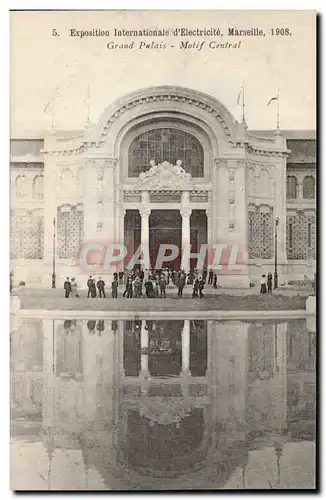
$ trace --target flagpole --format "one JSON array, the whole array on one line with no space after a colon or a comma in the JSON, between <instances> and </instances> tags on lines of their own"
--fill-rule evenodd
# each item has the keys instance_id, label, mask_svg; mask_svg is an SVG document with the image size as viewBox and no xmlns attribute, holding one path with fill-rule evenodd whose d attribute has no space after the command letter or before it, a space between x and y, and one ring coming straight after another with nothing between
<instances>
[{"instance_id":1,"label":"flagpole","mask_svg":"<svg viewBox=\"0 0 326 500\"><path fill-rule=\"evenodd\" d=\"M243 109L242 114L242 121L245 122L245 107L244 90L244 82L243 80L242 93L242 111Z\"/></svg>"},{"instance_id":2,"label":"flagpole","mask_svg":"<svg viewBox=\"0 0 326 500\"><path fill-rule=\"evenodd\" d=\"M281 128L280 127L279 114L280 105L279 107L280 95L279 90L278 88L277 101L277 129Z\"/></svg>"}]
</instances>

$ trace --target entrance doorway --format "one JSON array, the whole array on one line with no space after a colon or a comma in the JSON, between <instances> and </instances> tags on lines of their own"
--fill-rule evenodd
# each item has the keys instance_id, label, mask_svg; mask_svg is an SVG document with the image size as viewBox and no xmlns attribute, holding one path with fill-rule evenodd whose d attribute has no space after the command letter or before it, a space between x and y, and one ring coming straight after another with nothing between
<instances>
[{"instance_id":1,"label":"entrance doorway","mask_svg":"<svg viewBox=\"0 0 326 500\"><path fill-rule=\"evenodd\" d=\"M182 218L179 210L166 210L152 209L149 219L149 251L151 267L155 267L160 245L176 245L179 249L178 257L171 261L163 262L163 266L178 269L181 267L182 230ZM124 225L124 243L127 248L127 255L125 261L125 267L133 255L139 247L141 243L141 218L138 210L127 210ZM194 253L199 253L201 244L207 243L207 224L205 210L193 210L190 219L190 235L191 251ZM197 259L191 259L190 266L193 270L197 264Z\"/></svg>"},{"instance_id":2,"label":"entrance doorway","mask_svg":"<svg viewBox=\"0 0 326 500\"><path fill-rule=\"evenodd\" d=\"M181 248L182 228L182 219L179 210L152 210L151 213L149 223L149 244L150 258L152 266L155 266L160 245L176 245L179 249ZM181 263L180 251L178 257L172 261L164 263L164 267L168 267L178 269Z\"/></svg>"}]
</instances>

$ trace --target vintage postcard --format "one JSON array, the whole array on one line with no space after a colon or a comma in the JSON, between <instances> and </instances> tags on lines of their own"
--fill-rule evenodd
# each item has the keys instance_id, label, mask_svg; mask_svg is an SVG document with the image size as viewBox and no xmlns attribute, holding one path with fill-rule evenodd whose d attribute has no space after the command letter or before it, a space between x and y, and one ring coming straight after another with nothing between
<instances>
[{"instance_id":1,"label":"vintage postcard","mask_svg":"<svg viewBox=\"0 0 326 500\"><path fill-rule=\"evenodd\" d=\"M11 130L10 135L11 235L10 298L11 302L10 361L11 398L10 483L11 490L126 490L316 490L318 483L316 464L316 11L11 11Z\"/></svg>"}]
</instances>

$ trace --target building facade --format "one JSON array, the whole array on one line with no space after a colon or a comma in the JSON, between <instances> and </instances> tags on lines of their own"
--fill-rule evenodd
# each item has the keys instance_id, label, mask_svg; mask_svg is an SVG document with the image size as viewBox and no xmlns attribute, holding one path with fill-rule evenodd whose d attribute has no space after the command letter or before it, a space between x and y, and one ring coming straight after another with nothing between
<instances>
[{"instance_id":1,"label":"building facade","mask_svg":"<svg viewBox=\"0 0 326 500\"><path fill-rule=\"evenodd\" d=\"M314 277L316 255L316 143L314 131L249 131L245 123L238 123L227 109L213 97L194 90L171 86L162 86L140 90L124 96L105 110L97 124L87 126L83 132L55 132L11 139L11 255L15 281L25 281L28 285L50 286L53 262L54 234L57 283L61 285L66 276L75 276L83 282L87 274L97 274L96 266L92 273L80 264L80 250L89 242L104 245L123 242L129 250L121 267L126 267L131 255L140 245L149 244L151 261L155 259L160 244L176 244L179 248L190 243L196 250L203 244L235 245L243 250L241 261L218 270L219 285L248 287L252 283L257 283L261 274L274 270L276 229L279 284Z\"/></svg>"}]
</instances>

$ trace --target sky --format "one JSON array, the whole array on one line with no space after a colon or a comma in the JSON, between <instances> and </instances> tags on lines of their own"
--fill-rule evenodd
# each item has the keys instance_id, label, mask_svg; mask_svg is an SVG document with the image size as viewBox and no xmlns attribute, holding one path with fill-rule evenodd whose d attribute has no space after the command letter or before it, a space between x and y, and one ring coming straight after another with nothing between
<instances>
[{"instance_id":1,"label":"sky","mask_svg":"<svg viewBox=\"0 0 326 500\"><path fill-rule=\"evenodd\" d=\"M316 114L315 89L316 84L315 13L311 11L96 11L57 11L42 12L11 12L11 135L16 137L51 129L53 109L55 127L60 130L83 130L89 113L91 122L96 123L105 109L124 94L142 88L160 85L178 85L210 94L226 106L237 120L241 120L241 106L236 103L243 80L245 87L246 120L250 129L275 129L277 102L267 106L268 100L280 91L280 124L283 129L315 129ZM114 37L113 28L124 29L184 28L220 28L224 38L213 36L165 37ZM166 43L167 49L107 49L108 41L127 44L134 40L137 47L140 41ZM90 30L94 28L110 31L110 37L71 37L69 29ZM244 36L227 37L229 27L241 29L257 28L264 30L265 37ZM220 43L242 43L239 49L208 49L209 41ZM206 41L202 49L180 49L180 43L187 41L192 42ZM291 36L271 36L271 29L288 28ZM59 36L53 36L53 29L57 30ZM49 101L55 104L47 107Z\"/></svg>"}]
</instances>

